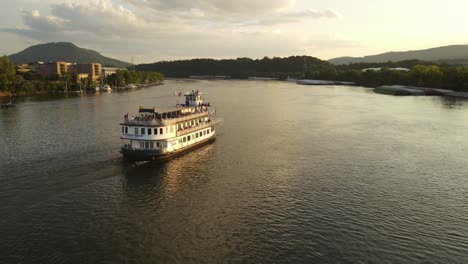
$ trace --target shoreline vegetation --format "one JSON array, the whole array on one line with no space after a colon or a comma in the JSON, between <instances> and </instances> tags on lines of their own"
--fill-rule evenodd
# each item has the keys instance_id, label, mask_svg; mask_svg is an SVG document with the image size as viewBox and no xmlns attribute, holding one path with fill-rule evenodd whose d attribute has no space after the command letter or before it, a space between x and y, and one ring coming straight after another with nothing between
<instances>
[{"instance_id":1,"label":"shoreline vegetation","mask_svg":"<svg viewBox=\"0 0 468 264\"><path fill-rule=\"evenodd\" d=\"M212 59L197 59L173 61L165 61L148 64L142 64L135 66L138 71L154 71L163 72L167 78L187 78L191 76L229 76L233 79L249 79L249 77L264 78L272 78L280 80L299 79L317 80L355 83L356 85L375 88L384 85L398 85L415 86L448 89L455 91L468 91L468 67L417 60L409 60L397 62L373 63L355 63L344 65L335 65L311 56L292 56L285 58L270 58L256 59L244 58L216 60ZM395 70L401 67L405 70Z\"/></svg>"},{"instance_id":2,"label":"shoreline vegetation","mask_svg":"<svg viewBox=\"0 0 468 264\"><path fill-rule=\"evenodd\" d=\"M198 59L171 61L164 61L148 64L135 65L136 71L119 70L116 74L108 76L102 80L102 84L106 84L116 87L121 87L131 84L161 84L165 77L170 78L188 78L195 76L219 76L228 77L223 79L268 79L289 80L293 79L302 80L320 80L334 82L354 83L355 85L374 88L384 85L396 85L442 89L447 89L457 92L468 92L468 67L417 60L410 60L398 62L374 63L353 63L345 65L335 65L317 58L308 56L293 56L284 58L271 58L265 57L261 59L240 58L234 59ZM82 87L93 87L89 79L77 79L76 73L71 72L62 77L56 76L47 80L35 73L20 73L15 71L14 67L6 55L0 58L0 95L4 96L55 93L66 91L73 91L86 90Z\"/></svg>"},{"instance_id":3,"label":"shoreline vegetation","mask_svg":"<svg viewBox=\"0 0 468 264\"><path fill-rule=\"evenodd\" d=\"M118 90L123 89L128 85L132 88L145 86L162 84L164 80L164 75L159 72L144 72L136 71L118 70L115 74L109 75L104 78L95 80L89 78L78 78L78 74L74 71L68 72L62 76L52 76L49 78L45 78L37 73L33 72L17 72L14 66L6 55L0 58L0 97L6 97L32 95L67 93L80 93L84 91L95 91L95 88L104 85L109 85Z\"/></svg>"}]
</instances>

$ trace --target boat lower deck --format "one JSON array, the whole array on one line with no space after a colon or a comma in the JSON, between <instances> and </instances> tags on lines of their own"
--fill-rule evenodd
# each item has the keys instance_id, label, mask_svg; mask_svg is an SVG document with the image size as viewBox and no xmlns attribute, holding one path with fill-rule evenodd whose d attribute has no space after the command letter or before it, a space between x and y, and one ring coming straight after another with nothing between
<instances>
[{"instance_id":1,"label":"boat lower deck","mask_svg":"<svg viewBox=\"0 0 468 264\"><path fill-rule=\"evenodd\" d=\"M144 149L140 150L121 148L121 152L126 159L133 161L142 161L163 160L168 159L182 154L189 150L199 147L206 144L211 143L215 141L215 134L213 136L182 148L169 152L162 150L150 150Z\"/></svg>"}]
</instances>

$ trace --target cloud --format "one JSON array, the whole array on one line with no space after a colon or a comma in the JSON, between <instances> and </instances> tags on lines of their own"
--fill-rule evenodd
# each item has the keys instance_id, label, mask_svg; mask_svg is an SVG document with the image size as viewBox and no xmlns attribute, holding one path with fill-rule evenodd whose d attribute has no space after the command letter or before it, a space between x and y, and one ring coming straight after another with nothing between
<instances>
[{"instance_id":1,"label":"cloud","mask_svg":"<svg viewBox=\"0 0 468 264\"><path fill-rule=\"evenodd\" d=\"M324 35L306 35L301 37L300 38L301 46L309 50L320 49L333 49L350 48L363 47L363 44L359 42L347 40L336 36Z\"/></svg>"},{"instance_id":2,"label":"cloud","mask_svg":"<svg viewBox=\"0 0 468 264\"><path fill-rule=\"evenodd\" d=\"M192 9L197 9L207 13L227 14L244 16L248 16L252 14L257 14L270 13L279 11L290 8L295 4L295 0L239 0L235 1L215 0L155 0L151 1L145 0L124 0L128 3L140 7L148 7L159 11L170 12L175 12L184 11Z\"/></svg>"},{"instance_id":3,"label":"cloud","mask_svg":"<svg viewBox=\"0 0 468 264\"><path fill-rule=\"evenodd\" d=\"M254 25L263 25L267 26L284 23L297 23L305 20L326 18L329 19L335 19L341 17L336 11L330 10L311 10L291 11L295 4L295 0L239 0L235 1L215 0L158 0L154 1L142 0L123 0L127 3L140 9L145 8L151 9L154 15L148 17L174 16L189 24L195 23L200 24L208 23L222 26L237 25L247 26Z\"/></svg>"},{"instance_id":4,"label":"cloud","mask_svg":"<svg viewBox=\"0 0 468 264\"><path fill-rule=\"evenodd\" d=\"M300 41L298 36L282 29L280 25L303 22L318 19L335 19L341 16L332 10L315 11L311 9L307 10L291 11L294 4L294 0L241 0L235 1L213 0L154 0L92 0L71 1L57 2L49 5L50 13L45 15L37 10L21 11L23 26L1 30L41 42L69 41L81 46L99 50L125 60L132 55L140 55L148 62L160 59L199 57L227 57L246 56L255 57L292 55L303 50L308 45Z\"/></svg>"},{"instance_id":5,"label":"cloud","mask_svg":"<svg viewBox=\"0 0 468 264\"><path fill-rule=\"evenodd\" d=\"M123 8L117 8L109 6L110 0L101 1L93 5L85 4L56 4L51 6L51 15L41 15L38 10L28 11L22 11L22 17L25 27L11 29L8 31L36 39L40 41L46 41L62 37L69 37L73 35L93 35L101 37L109 36L116 32L121 34L133 32L139 26L134 23L134 17L132 13Z\"/></svg>"},{"instance_id":6,"label":"cloud","mask_svg":"<svg viewBox=\"0 0 468 264\"><path fill-rule=\"evenodd\" d=\"M311 9L308 10L292 12L278 13L271 16L267 16L258 18L251 20L247 20L240 23L243 25L256 25L271 26L280 24L295 23L300 23L308 20L319 19L337 19L342 17L338 12L332 10L328 10L318 11Z\"/></svg>"}]
</instances>

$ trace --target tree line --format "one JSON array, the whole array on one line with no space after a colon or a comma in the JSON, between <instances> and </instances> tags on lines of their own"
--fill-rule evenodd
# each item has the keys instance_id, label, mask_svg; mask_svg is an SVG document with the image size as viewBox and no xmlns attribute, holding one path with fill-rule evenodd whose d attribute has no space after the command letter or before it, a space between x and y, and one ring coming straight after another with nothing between
<instances>
[{"instance_id":1,"label":"tree line","mask_svg":"<svg viewBox=\"0 0 468 264\"><path fill-rule=\"evenodd\" d=\"M376 87L382 85L402 85L424 87L449 89L457 91L468 91L468 68L461 66L444 66L444 67L437 65L414 65L410 71L403 71L393 70L389 67L385 67L380 70L369 70L365 71L359 70L338 70L332 74L330 80L335 80L355 82L356 84L371 87Z\"/></svg>"},{"instance_id":2,"label":"tree line","mask_svg":"<svg viewBox=\"0 0 468 264\"><path fill-rule=\"evenodd\" d=\"M161 72L147 71L149 72L137 71L117 70L116 74L108 75L104 80L104 82L112 86L117 86L121 87L130 84L160 84L164 80L164 76Z\"/></svg>"},{"instance_id":3,"label":"tree line","mask_svg":"<svg viewBox=\"0 0 468 264\"><path fill-rule=\"evenodd\" d=\"M103 83L113 86L124 86L130 84L149 84L162 82L164 76L178 78L184 78L194 75L204 75L229 76L235 79L244 79L250 77L268 77L282 79L292 78L297 79L313 79L354 82L358 85L373 87L381 85L406 85L450 89L458 91L468 91L468 68L464 67L417 60L411 60L399 62L373 63L358 63L336 66L314 57L306 56L293 56L285 58L269 58L255 59L245 58L217 60L213 59L199 59L172 61L165 61L148 64L136 65L137 71L120 70L116 73L103 79ZM79 90L92 84L92 80L86 79L78 79L76 72L70 72L60 77L56 76L46 79L33 72L22 73L16 72L14 66L7 57L0 57L0 91L18 94L26 94L40 92L51 92L67 90ZM410 69L409 71L401 71L391 70L395 67L402 67ZM380 67L382 70L370 70L364 71L362 69Z\"/></svg>"},{"instance_id":4,"label":"tree line","mask_svg":"<svg viewBox=\"0 0 468 264\"><path fill-rule=\"evenodd\" d=\"M0 58L0 91L8 94L23 95L41 93L51 93L63 91L77 91L82 90L103 84L107 84L113 86L124 86L130 84L160 84L164 79L164 75L158 72L132 72L125 70L118 70L115 74L109 75L102 79L93 80L90 78L79 78L76 71L65 72L62 76L54 75L46 78L37 73L32 71L26 72L17 72L14 65L6 55Z\"/></svg>"},{"instance_id":5,"label":"tree line","mask_svg":"<svg viewBox=\"0 0 468 264\"><path fill-rule=\"evenodd\" d=\"M195 75L229 76L236 79L245 79L249 77L270 77L282 79L291 78L303 78L306 71L312 71L327 67L331 67L329 63L313 57L307 56L292 56L287 58L280 58L276 57L272 58L265 57L261 59L240 58L234 59L224 59L220 60L210 59L195 59L189 60L167 61L158 62L150 64L141 64L136 66L136 69L142 71L155 71L162 72L165 76L175 78L184 78Z\"/></svg>"},{"instance_id":6,"label":"tree line","mask_svg":"<svg viewBox=\"0 0 468 264\"><path fill-rule=\"evenodd\" d=\"M461 66L454 66L419 60L410 60L398 62L374 63L354 63L346 65L334 65L314 57L306 56L293 56L285 58L271 58L255 59L244 58L216 60L212 59L199 59L157 62L150 64L142 64L135 67L141 71L155 71L162 72L166 77L184 78L194 75L205 75L228 76L235 79L245 79L249 77L266 77L282 79L292 78L297 79L313 79L354 82L358 85L373 87L384 85L407 85L450 89L460 91L468 91L468 68ZM409 71L399 71L390 69L400 67L410 69ZM378 67L382 70L371 70L363 71L363 69Z\"/></svg>"}]
</instances>

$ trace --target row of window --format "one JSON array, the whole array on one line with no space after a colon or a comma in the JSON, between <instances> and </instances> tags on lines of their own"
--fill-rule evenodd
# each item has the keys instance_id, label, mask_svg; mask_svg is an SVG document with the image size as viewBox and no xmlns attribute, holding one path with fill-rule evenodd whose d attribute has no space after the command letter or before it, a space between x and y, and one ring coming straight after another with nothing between
<instances>
[{"instance_id":1,"label":"row of window","mask_svg":"<svg viewBox=\"0 0 468 264\"><path fill-rule=\"evenodd\" d=\"M155 145L157 149L158 148L160 147L160 142L158 141L155 142L151 141L147 142L149 141L142 141L138 142L140 143L140 149L151 149L155 148Z\"/></svg>"},{"instance_id":2,"label":"row of window","mask_svg":"<svg viewBox=\"0 0 468 264\"><path fill-rule=\"evenodd\" d=\"M178 129L187 128L185 127L194 126L200 124L204 122L208 121L208 118L200 118L200 119L188 121L189 122L179 123L178 125Z\"/></svg>"},{"instance_id":3,"label":"row of window","mask_svg":"<svg viewBox=\"0 0 468 264\"><path fill-rule=\"evenodd\" d=\"M201 101L201 96L186 96L186 99L192 101Z\"/></svg>"},{"instance_id":4,"label":"row of window","mask_svg":"<svg viewBox=\"0 0 468 264\"><path fill-rule=\"evenodd\" d=\"M152 134L156 135L160 134L166 133L170 133L174 132L174 127L172 126L168 127L162 128L141 128L135 127L134 130L134 135L152 135ZM128 127L122 127L122 133L127 134L128 134Z\"/></svg>"},{"instance_id":5,"label":"row of window","mask_svg":"<svg viewBox=\"0 0 468 264\"><path fill-rule=\"evenodd\" d=\"M191 141L193 139L197 138L202 137L202 136L210 133L210 128L203 130L191 135L184 137L180 140L179 139L179 143L183 143Z\"/></svg>"},{"instance_id":6,"label":"row of window","mask_svg":"<svg viewBox=\"0 0 468 264\"><path fill-rule=\"evenodd\" d=\"M210 133L210 128L200 131L191 135L186 136L179 140L179 143L185 143L208 134ZM151 149L163 147L163 144L158 141L139 141L140 150L141 149Z\"/></svg>"}]
</instances>

